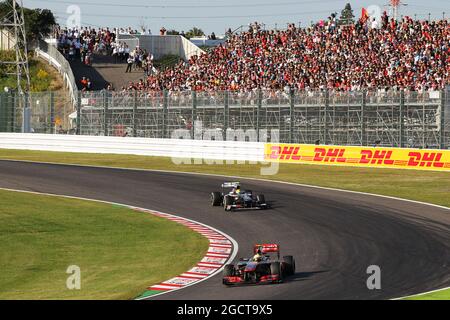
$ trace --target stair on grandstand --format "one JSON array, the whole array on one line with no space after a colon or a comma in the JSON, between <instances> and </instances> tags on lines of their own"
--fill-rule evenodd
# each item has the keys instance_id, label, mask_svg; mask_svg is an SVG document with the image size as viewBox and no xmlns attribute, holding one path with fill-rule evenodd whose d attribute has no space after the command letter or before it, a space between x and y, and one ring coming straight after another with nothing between
<instances>
[{"instance_id":1,"label":"stair on grandstand","mask_svg":"<svg viewBox=\"0 0 450 320\"><path fill-rule=\"evenodd\" d=\"M125 73L126 67L127 66L125 62L115 63L114 58L109 56L94 54L92 67L84 64L77 60L69 62L80 90L82 87L80 81L83 77L89 78L93 85L92 90L101 90L105 88L110 82L116 90L120 90L122 86L127 86L130 81L136 82L144 76L142 71L132 70L132 73Z\"/></svg>"}]
</instances>

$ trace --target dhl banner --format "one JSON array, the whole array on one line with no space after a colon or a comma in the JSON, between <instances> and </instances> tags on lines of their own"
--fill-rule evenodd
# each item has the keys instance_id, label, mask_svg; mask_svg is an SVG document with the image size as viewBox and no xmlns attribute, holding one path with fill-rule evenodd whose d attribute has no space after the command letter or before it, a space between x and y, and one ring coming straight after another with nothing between
<instances>
[{"instance_id":1,"label":"dhl banner","mask_svg":"<svg viewBox=\"0 0 450 320\"><path fill-rule=\"evenodd\" d=\"M399 168L408 169L427 170L450 171L450 150L409 149L401 148L364 147L348 146L326 146L310 145L288 144L275 144L267 143L265 146L265 160L274 162L287 163L319 164L370 167Z\"/></svg>"}]
</instances>

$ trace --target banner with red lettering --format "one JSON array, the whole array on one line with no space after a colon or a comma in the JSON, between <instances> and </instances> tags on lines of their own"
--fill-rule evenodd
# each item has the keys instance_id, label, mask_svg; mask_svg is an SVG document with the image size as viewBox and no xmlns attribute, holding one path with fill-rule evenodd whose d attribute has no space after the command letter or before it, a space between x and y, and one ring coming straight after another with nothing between
<instances>
[{"instance_id":1,"label":"banner with red lettering","mask_svg":"<svg viewBox=\"0 0 450 320\"><path fill-rule=\"evenodd\" d=\"M286 144L273 144L269 143L265 145L265 160L287 163L319 164L370 167L381 167L426 170L450 171L450 150L415 149L399 148L367 147L345 146L329 146Z\"/></svg>"}]
</instances>

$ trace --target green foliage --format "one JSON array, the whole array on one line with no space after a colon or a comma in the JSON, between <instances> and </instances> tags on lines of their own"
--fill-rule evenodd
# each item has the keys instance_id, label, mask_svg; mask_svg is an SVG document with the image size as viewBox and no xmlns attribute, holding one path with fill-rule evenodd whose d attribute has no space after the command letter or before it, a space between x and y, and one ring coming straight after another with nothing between
<instances>
[{"instance_id":1,"label":"green foliage","mask_svg":"<svg viewBox=\"0 0 450 320\"><path fill-rule=\"evenodd\" d=\"M205 35L204 32L200 29L196 27L193 27L193 28L186 32L185 37L188 39L195 37L200 37Z\"/></svg>"},{"instance_id":2,"label":"green foliage","mask_svg":"<svg viewBox=\"0 0 450 320\"><path fill-rule=\"evenodd\" d=\"M51 11L47 9L29 9L25 8L24 11L26 29L27 39L28 42L35 40L39 40L44 38L51 34L52 28L56 23L55 17Z\"/></svg>"},{"instance_id":3,"label":"green foliage","mask_svg":"<svg viewBox=\"0 0 450 320\"><path fill-rule=\"evenodd\" d=\"M24 14L27 42L31 42L42 39L51 34L52 28L56 23L55 18L51 10L45 9L30 9L24 7ZM13 0L7 0L0 3L0 17L3 18L7 16L7 13L11 11L13 6L12 4ZM17 3L15 7L19 7Z\"/></svg>"},{"instance_id":4,"label":"green foliage","mask_svg":"<svg viewBox=\"0 0 450 320\"><path fill-rule=\"evenodd\" d=\"M40 61L33 59L30 54L29 58L30 80L31 91L34 92L48 91L50 88L53 79L48 72L46 72L43 65ZM7 75L7 67L4 65L0 65L0 91L1 93L6 86L12 90L17 89L17 78L13 75ZM15 52L11 51L0 51L0 60L15 61ZM22 86L25 87L26 86L26 82L23 78L22 82Z\"/></svg>"},{"instance_id":5,"label":"green foliage","mask_svg":"<svg viewBox=\"0 0 450 320\"><path fill-rule=\"evenodd\" d=\"M353 10L350 3L348 3L344 6L346 7L341 11L341 16L339 20L339 25L345 25L354 24L354 19L355 17L353 13Z\"/></svg>"},{"instance_id":6,"label":"green foliage","mask_svg":"<svg viewBox=\"0 0 450 320\"><path fill-rule=\"evenodd\" d=\"M173 30L169 30L165 33L168 35L178 35L181 33L176 30L172 29Z\"/></svg>"}]
</instances>

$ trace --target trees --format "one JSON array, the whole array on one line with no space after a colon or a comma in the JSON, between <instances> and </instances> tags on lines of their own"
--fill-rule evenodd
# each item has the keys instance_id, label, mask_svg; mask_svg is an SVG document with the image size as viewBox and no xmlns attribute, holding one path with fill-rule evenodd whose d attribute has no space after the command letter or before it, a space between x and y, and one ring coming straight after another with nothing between
<instances>
[{"instance_id":1,"label":"trees","mask_svg":"<svg viewBox=\"0 0 450 320\"><path fill-rule=\"evenodd\" d=\"M176 30L172 29L173 30L169 30L165 33L168 35L178 35L181 33Z\"/></svg>"},{"instance_id":2,"label":"trees","mask_svg":"<svg viewBox=\"0 0 450 320\"><path fill-rule=\"evenodd\" d=\"M347 3L344 8L341 12L341 15L339 21L339 25L343 25L354 24L354 19L355 17L353 13L353 10L350 3Z\"/></svg>"},{"instance_id":3,"label":"trees","mask_svg":"<svg viewBox=\"0 0 450 320\"><path fill-rule=\"evenodd\" d=\"M205 35L203 31L200 29L196 27L193 27L193 28L186 32L185 37L189 39L195 37L200 37Z\"/></svg>"},{"instance_id":4,"label":"trees","mask_svg":"<svg viewBox=\"0 0 450 320\"><path fill-rule=\"evenodd\" d=\"M50 35L53 27L56 23L55 18L53 14L50 10L46 9L32 9L24 8L25 27L26 29L27 42L35 41L36 40L40 40Z\"/></svg>"},{"instance_id":5,"label":"trees","mask_svg":"<svg viewBox=\"0 0 450 320\"><path fill-rule=\"evenodd\" d=\"M27 41L29 43L47 37L51 32L53 27L56 23L55 17L51 11L47 9L33 9L23 8L24 12L25 25ZM0 2L0 19L12 20L12 15L8 13L12 13L13 4L13 0L7 0ZM17 3L15 7L18 7Z\"/></svg>"}]
</instances>

